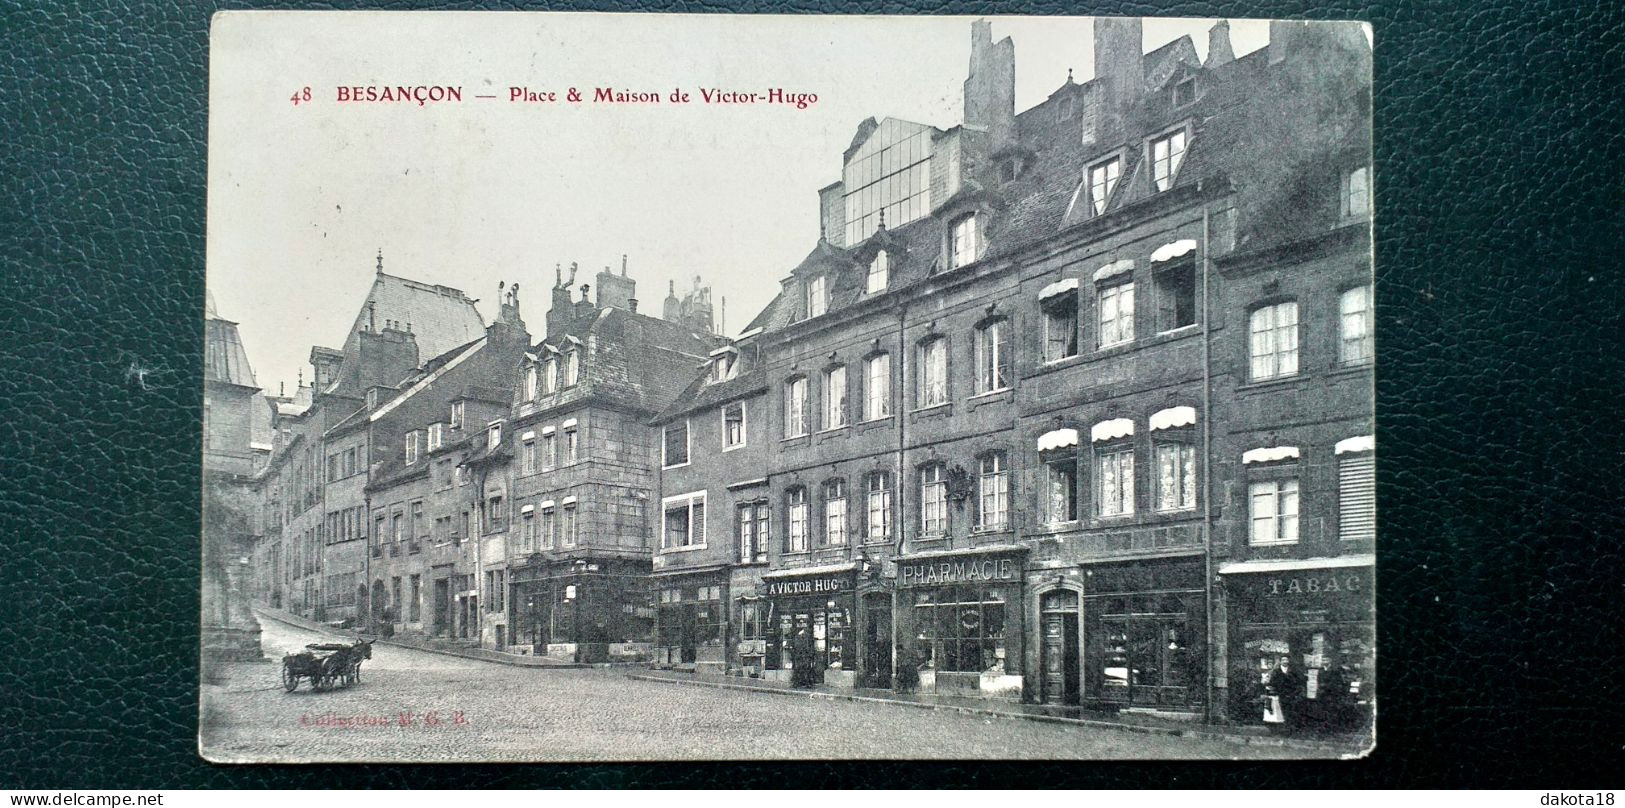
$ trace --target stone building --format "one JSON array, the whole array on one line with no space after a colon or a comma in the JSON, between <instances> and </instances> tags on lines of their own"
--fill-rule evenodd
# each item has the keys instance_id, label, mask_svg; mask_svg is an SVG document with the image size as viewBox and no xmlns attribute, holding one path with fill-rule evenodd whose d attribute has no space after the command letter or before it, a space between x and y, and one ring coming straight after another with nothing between
<instances>
[{"instance_id":1,"label":"stone building","mask_svg":"<svg viewBox=\"0 0 1625 808\"><path fill-rule=\"evenodd\" d=\"M658 441L648 422L691 382L692 371L721 341L712 331L708 289L699 286L685 298L667 300L668 321L639 313L635 289L624 263L618 275L606 268L596 276L597 298L591 298L591 284L581 284L579 300L571 295L578 267L572 266L567 280L556 270L545 336L515 368L517 382L508 419L491 426L502 431L500 459L508 467L506 489L500 496L487 493L486 509L495 515L488 532L504 537L505 564L487 570L495 587L506 577L505 643L517 652L568 657L583 661L646 657L655 620L647 586L651 568L652 502L657 503ZM503 479L494 470L488 479Z\"/></svg>"},{"instance_id":2,"label":"stone building","mask_svg":"<svg viewBox=\"0 0 1625 808\"><path fill-rule=\"evenodd\" d=\"M927 691L1192 714L1244 701L1228 680L1252 675L1254 646L1313 643L1305 658L1361 637L1357 611L1335 631L1308 620L1286 640L1260 633L1280 616L1228 607L1222 580L1239 587L1280 569L1347 569L1369 560L1370 385L1369 358L1369 49L1357 25L1276 25L1269 47L1236 59L1225 22L1212 29L1205 63L1187 37L1145 54L1137 19L1096 19L1094 78L1080 85L1069 76L1043 103L1016 114L1013 101L1014 43L974 23L962 123L945 129L891 118L861 122L843 158L842 179L818 191L823 234L752 326L753 382L728 394L762 398L767 444L755 473L737 463L676 469L662 477L662 500L716 498L733 483L766 478L768 570L709 569L716 553L693 551L694 564L669 559L657 575L725 585L724 626L762 625L762 676L790 681L800 665L827 684L888 686L899 675ZM1246 541L1271 506L1277 531L1312 485L1318 525L1352 524L1350 539ZM668 430L719 403L701 380L658 422ZM724 644L723 667L750 672L740 636ZM702 649L683 641L669 662L701 661ZM707 535L715 536L716 508L707 508ZM1324 384L1302 380L1331 366Z\"/></svg>"}]
</instances>

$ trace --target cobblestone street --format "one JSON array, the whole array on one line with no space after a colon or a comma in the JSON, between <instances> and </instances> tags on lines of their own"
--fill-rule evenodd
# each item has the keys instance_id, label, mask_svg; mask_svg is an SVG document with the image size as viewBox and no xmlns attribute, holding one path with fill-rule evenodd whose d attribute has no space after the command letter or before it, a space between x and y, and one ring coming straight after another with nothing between
<instances>
[{"instance_id":1,"label":"cobblestone street","mask_svg":"<svg viewBox=\"0 0 1625 808\"><path fill-rule=\"evenodd\" d=\"M520 668L379 644L363 667L360 684L314 693L305 682L291 695L281 688L279 661L231 666L225 684L203 686L204 755L218 762L277 761L593 761L691 759L927 758L950 759L1028 758L1033 759L1294 757L1294 750L970 715L883 704L861 703L630 680L618 669ZM333 637L264 619L263 649L269 659ZM401 726L401 713L412 715L410 726ZM346 718L350 726L331 726Z\"/></svg>"}]
</instances>

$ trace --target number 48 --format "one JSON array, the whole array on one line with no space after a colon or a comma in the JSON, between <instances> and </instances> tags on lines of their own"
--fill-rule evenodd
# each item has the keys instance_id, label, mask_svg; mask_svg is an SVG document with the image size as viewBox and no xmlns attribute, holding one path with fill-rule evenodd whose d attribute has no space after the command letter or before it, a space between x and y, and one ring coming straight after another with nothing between
<instances>
[{"instance_id":1,"label":"number 48","mask_svg":"<svg viewBox=\"0 0 1625 808\"><path fill-rule=\"evenodd\" d=\"M290 100L296 106L303 102L308 104L312 99L311 90L307 85L292 95Z\"/></svg>"}]
</instances>

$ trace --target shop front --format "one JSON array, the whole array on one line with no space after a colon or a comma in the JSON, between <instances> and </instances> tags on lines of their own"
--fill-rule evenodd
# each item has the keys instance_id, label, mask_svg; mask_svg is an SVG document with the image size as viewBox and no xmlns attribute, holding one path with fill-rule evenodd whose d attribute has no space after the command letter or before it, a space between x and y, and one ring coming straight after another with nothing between
<instances>
[{"instance_id":1,"label":"shop front","mask_svg":"<svg viewBox=\"0 0 1625 808\"><path fill-rule=\"evenodd\" d=\"M897 661L900 678L910 678L905 671L916 671L919 691L1015 700L1021 699L1024 626L1022 604L1025 547L1005 546L998 548L921 554L897 558Z\"/></svg>"},{"instance_id":2,"label":"shop front","mask_svg":"<svg viewBox=\"0 0 1625 808\"><path fill-rule=\"evenodd\" d=\"M775 571L763 574L759 602L766 605L763 678L798 685L826 683L838 687L854 688L858 685L855 633L857 563L821 567Z\"/></svg>"},{"instance_id":3,"label":"shop front","mask_svg":"<svg viewBox=\"0 0 1625 808\"><path fill-rule=\"evenodd\" d=\"M512 651L584 662L645 661L650 657L655 610L651 607L647 571L640 571L635 562L612 559L558 560L527 564L510 569L509 628L507 641Z\"/></svg>"},{"instance_id":4,"label":"shop front","mask_svg":"<svg viewBox=\"0 0 1625 808\"><path fill-rule=\"evenodd\" d=\"M1203 586L1205 566L1200 556L1093 565L1085 567L1083 609L1085 647L1083 678L1084 702L1118 708L1154 708L1185 712L1200 709L1206 697L1206 606Z\"/></svg>"},{"instance_id":5,"label":"shop front","mask_svg":"<svg viewBox=\"0 0 1625 808\"><path fill-rule=\"evenodd\" d=\"M726 605L728 601L728 570L719 565L716 569L701 571L690 570L656 573L653 580L656 604L654 661L657 666L686 668L701 672L724 673L728 666L726 642L729 632Z\"/></svg>"},{"instance_id":6,"label":"shop front","mask_svg":"<svg viewBox=\"0 0 1625 808\"><path fill-rule=\"evenodd\" d=\"M1369 724L1374 708L1375 632L1372 580L1374 555L1359 555L1334 558L1242 561L1220 566L1229 621L1229 713L1232 720L1245 723L1265 723L1266 695L1273 694L1285 702L1284 714L1270 715L1291 726L1337 732L1359 731ZM1285 660L1287 675L1271 675Z\"/></svg>"}]
</instances>

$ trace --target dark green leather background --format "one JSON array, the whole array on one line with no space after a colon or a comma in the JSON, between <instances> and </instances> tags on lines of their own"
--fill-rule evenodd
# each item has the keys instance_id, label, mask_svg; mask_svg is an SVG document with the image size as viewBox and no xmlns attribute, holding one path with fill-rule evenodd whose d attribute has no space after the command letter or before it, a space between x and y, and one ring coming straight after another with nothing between
<instances>
[{"instance_id":1,"label":"dark green leather background","mask_svg":"<svg viewBox=\"0 0 1625 808\"><path fill-rule=\"evenodd\" d=\"M1296 16L1371 19L1376 33L1380 491L1380 746L1368 761L1298 765L896 764L424 767L214 767L195 755L201 369L209 5L0 1L0 289L0 787L587 786L1384 786L1517 785L1547 789L1607 785L1625 762L1620 680L1625 379L1621 318L1622 141L1619 98L1625 71L1625 15L1620 4L1504 3L1107 2L1092 4L721 2L658 5L659 10ZM611 2L554 6L628 10Z\"/></svg>"}]
</instances>

